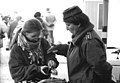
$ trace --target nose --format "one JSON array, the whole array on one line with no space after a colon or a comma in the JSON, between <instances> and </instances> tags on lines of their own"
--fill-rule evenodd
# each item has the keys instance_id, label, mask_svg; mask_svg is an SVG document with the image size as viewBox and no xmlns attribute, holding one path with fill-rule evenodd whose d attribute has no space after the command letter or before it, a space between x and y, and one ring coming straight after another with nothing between
<instances>
[{"instance_id":1,"label":"nose","mask_svg":"<svg viewBox=\"0 0 120 83\"><path fill-rule=\"evenodd\" d=\"M68 26L66 26L66 29L69 30Z\"/></svg>"}]
</instances>

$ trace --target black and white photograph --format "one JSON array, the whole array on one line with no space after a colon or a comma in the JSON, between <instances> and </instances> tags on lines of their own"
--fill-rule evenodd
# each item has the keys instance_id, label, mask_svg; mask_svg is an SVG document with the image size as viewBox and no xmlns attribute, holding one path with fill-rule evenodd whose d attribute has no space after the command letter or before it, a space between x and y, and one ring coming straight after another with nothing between
<instances>
[{"instance_id":1,"label":"black and white photograph","mask_svg":"<svg viewBox=\"0 0 120 83\"><path fill-rule=\"evenodd\" d=\"M120 0L0 0L0 83L120 83L120 36L120 29L119 25L120 13L119 9L120 7Z\"/></svg>"}]
</instances>

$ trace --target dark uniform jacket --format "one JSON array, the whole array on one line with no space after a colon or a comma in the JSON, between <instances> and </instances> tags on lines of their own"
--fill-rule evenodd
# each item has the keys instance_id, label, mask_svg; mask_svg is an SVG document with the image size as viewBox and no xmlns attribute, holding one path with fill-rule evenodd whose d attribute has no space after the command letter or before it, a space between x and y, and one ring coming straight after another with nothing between
<instances>
[{"instance_id":1,"label":"dark uniform jacket","mask_svg":"<svg viewBox=\"0 0 120 83\"><path fill-rule=\"evenodd\" d=\"M30 64L29 54L28 51L24 50L24 52L20 46L17 45L19 44L14 44L11 51L10 56L9 63L9 67L11 75L15 82L16 83L26 80L32 80L34 81L39 80L37 81L44 79L46 79L50 77L50 75L46 76L41 73L40 69L41 63L36 65L37 64ZM50 47L49 43L44 39L42 37L41 42L44 58L44 61L42 65L47 65L47 64L49 60L53 60L55 61L57 65L56 67L57 67L59 63L58 63L57 59L56 59L54 54L52 54L52 53L48 55L47 52L47 51Z\"/></svg>"},{"instance_id":2,"label":"dark uniform jacket","mask_svg":"<svg viewBox=\"0 0 120 83\"><path fill-rule=\"evenodd\" d=\"M69 78L70 83L109 83L110 80L111 82L111 78L112 66L107 62L106 61L106 51L103 43L100 38L93 29L94 26L91 24L83 31L81 32L77 32L79 33L73 37L72 42L70 42L69 48L67 44L60 47L64 49L60 53L67 57L68 72ZM66 49L68 49L67 54L66 53Z\"/></svg>"}]
</instances>

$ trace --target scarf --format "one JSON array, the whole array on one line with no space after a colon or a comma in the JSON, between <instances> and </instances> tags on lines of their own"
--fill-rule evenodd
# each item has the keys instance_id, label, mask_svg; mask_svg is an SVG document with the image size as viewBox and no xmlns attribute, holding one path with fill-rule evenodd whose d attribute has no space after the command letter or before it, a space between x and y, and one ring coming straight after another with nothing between
<instances>
[{"instance_id":1,"label":"scarf","mask_svg":"<svg viewBox=\"0 0 120 83\"><path fill-rule=\"evenodd\" d=\"M41 41L40 43L41 39L40 39L36 42L34 42L34 43L27 40L25 36L20 33L18 35L18 42L17 40L18 46L20 46L24 52L24 50L27 50L29 53L29 57L28 57L30 60L30 64L32 64L43 65L44 61L43 50L42 52Z\"/></svg>"},{"instance_id":2,"label":"scarf","mask_svg":"<svg viewBox=\"0 0 120 83\"><path fill-rule=\"evenodd\" d=\"M92 31L94 27L94 25L90 23L91 24L86 25L84 28L82 27L84 29L81 30L80 28L75 35L72 35L72 40L73 44L78 45L79 45L79 44L85 36L87 33L88 32Z\"/></svg>"}]
</instances>

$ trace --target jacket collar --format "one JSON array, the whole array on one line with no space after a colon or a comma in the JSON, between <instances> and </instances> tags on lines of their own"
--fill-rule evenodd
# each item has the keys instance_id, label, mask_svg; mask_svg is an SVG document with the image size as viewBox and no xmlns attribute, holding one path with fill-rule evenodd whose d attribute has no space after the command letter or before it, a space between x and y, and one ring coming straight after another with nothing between
<instances>
[{"instance_id":1,"label":"jacket collar","mask_svg":"<svg viewBox=\"0 0 120 83\"><path fill-rule=\"evenodd\" d=\"M82 40L86 34L88 32L92 31L94 27L94 25L90 23L84 30L80 31L78 31L76 35L72 38L72 41L73 45L79 45L79 44Z\"/></svg>"}]
</instances>

